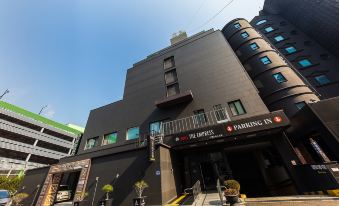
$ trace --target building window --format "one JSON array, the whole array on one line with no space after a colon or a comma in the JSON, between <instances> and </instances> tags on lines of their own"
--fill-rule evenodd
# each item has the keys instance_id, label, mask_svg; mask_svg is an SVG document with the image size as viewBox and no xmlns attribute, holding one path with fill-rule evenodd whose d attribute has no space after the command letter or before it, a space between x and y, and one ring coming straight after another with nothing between
<instances>
[{"instance_id":1,"label":"building window","mask_svg":"<svg viewBox=\"0 0 339 206\"><path fill-rule=\"evenodd\" d=\"M318 75L320 76L315 76L314 79L321 85L325 85L330 83L331 82L326 75Z\"/></svg>"},{"instance_id":2,"label":"building window","mask_svg":"<svg viewBox=\"0 0 339 206\"><path fill-rule=\"evenodd\" d=\"M113 144L117 142L117 132L115 132L108 134L104 135L103 142L102 144L104 145Z\"/></svg>"},{"instance_id":3,"label":"building window","mask_svg":"<svg viewBox=\"0 0 339 206\"><path fill-rule=\"evenodd\" d=\"M201 125L207 123L207 119L205 114L204 109L199 109L201 110L195 110L194 113L194 124L199 125Z\"/></svg>"},{"instance_id":4,"label":"building window","mask_svg":"<svg viewBox=\"0 0 339 206\"><path fill-rule=\"evenodd\" d=\"M269 33L275 30L271 27L268 27L264 29L267 33Z\"/></svg>"},{"instance_id":5,"label":"building window","mask_svg":"<svg viewBox=\"0 0 339 206\"><path fill-rule=\"evenodd\" d=\"M275 37L274 38L276 42L280 42L286 39L282 36L280 35L279 35Z\"/></svg>"},{"instance_id":6,"label":"building window","mask_svg":"<svg viewBox=\"0 0 339 206\"><path fill-rule=\"evenodd\" d=\"M167 86L167 97L175 95L180 93L179 87L178 83L177 83Z\"/></svg>"},{"instance_id":7,"label":"building window","mask_svg":"<svg viewBox=\"0 0 339 206\"><path fill-rule=\"evenodd\" d=\"M240 100L235 100L237 101L229 102L228 104L233 115L235 116L245 114L246 112Z\"/></svg>"},{"instance_id":8,"label":"building window","mask_svg":"<svg viewBox=\"0 0 339 206\"><path fill-rule=\"evenodd\" d=\"M87 139L85 147L85 150L90 149L94 147L98 146L98 139L99 139L98 137L94 137L94 138Z\"/></svg>"},{"instance_id":9,"label":"building window","mask_svg":"<svg viewBox=\"0 0 339 206\"><path fill-rule=\"evenodd\" d=\"M299 110L303 108L306 104L303 100L302 102L295 103L296 106Z\"/></svg>"},{"instance_id":10,"label":"building window","mask_svg":"<svg viewBox=\"0 0 339 206\"><path fill-rule=\"evenodd\" d=\"M156 121L158 122L154 122L150 123L150 127L149 129L150 131L150 135L153 136L159 135L161 132L161 127L162 121Z\"/></svg>"},{"instance_id":11,"label":"building window","mask_svg":"<svg viewBox=\"0 0 339 206\"><path fill-rule=\"evenodd\" d=\"M266 65L271 64L272 63L270 59L266 56L261 58L260 57L261 62Z\"/></svg>"},{"instance_id":12,"label":"building window","mask_svg":"<svg viewBox=\"0 0 339 206\"><path fill-rule=\"evenodd\" d=\"M300 66L304 67L308 67L312 65L311 61L307 59L302 59L304 60L301 60L298 62Z\"/></svg>"},{"instance_id":13,"label":"building window","mask_svg":"<svg viewBox=\"0 0 339 206\"><path fill-rule=\"evenodd\" d=\"M216 119L218 123L226 122L228 119L224 108L222 108L221 104L217 104L219 105L214 105L213 108L215 116Z\"/></svg>"},{"instance_id":14,"label":"building window","mask_svg":"<svg viewBox=\"0 0 339 206\"><path fill-rule=\"evenodd\" d=\"M127 130L126 137L127 140L130 140L139 138L139 127L132 127L134 128L130 128Z\"/></svg>"},{"instance_id":15,"label":"building window","mask_svg":"<svg viewBox=\"0 0 339 206\"><path fill-rule=\"evenodd\" d=\"M244 40L246 38L250 36L249 35L247 32L242 32L241 35Z\"/></svg>"},{"instance_id":16,"label":"building window","mask_svg":"<svg viewBox=\"0 0 339 206\"><path fill-rule=\"evenodd\" d=\"M235 22L234 27L238 29L242 27L241 26L239 23L236 23Z\"/></svg>"},{"instance_id":17,"label":"building window","mask_svg":"<svg viewBox=\"0 0 339 206\"><path fill-rule=\"evenodd\" d=\"M176 82L178 80L177 78L177 74L175 69L172 70L165 73L165 83L168 84Z\"/></svg>"},{"instance_id":18,"label":"building window","mask_svg":"<svg viewBox=\"0 0 339 206\"><path fill-rule=\"evenodd\" d=\"M264 19L265 20L261 20L256 23L256 25L260 25L266 23L268 21Z\"/></svg>"},{"instance_id":19,"label":"building window","mask_svg":"<svg viewBox=\"0 0 339 206\"><path fill-rule=\"evenodd\" d=\"M278 83L282 83L287 81L285 77L279 72L280 73L273 74L273 76Z\"/></svg>"},{"instance_id":20,"label":"building window","mask_svg":"<svg viewBox=\"0 0 339 206\"><path fill-rule=\"evenodd\" d=\"M287 47L286 46L285 51L288 52L290 54L295 53L297 51L295 47L291 46Z\"/></svg>"},{"instance_id":21,"label":"building window","mask_svg":"<svg viewBox=\"0 0 339 206\"><path fill-rule=\"evenodd\" d=\"M252 50L256 50L260 48L259 47L256 43L252 43L249 45Z\"/></svg>"},{"instance_id":22,"label":"building window","mask_svg":"<svg viewBox=\"0 0 339 206\"><path fill-rule=\"evenodd\" d=\"M168 58L167 58L164 60L163 65L164 69L166 69L174 67L175 65L174 57L172 56Z\"/></svg>"}]
</instances>

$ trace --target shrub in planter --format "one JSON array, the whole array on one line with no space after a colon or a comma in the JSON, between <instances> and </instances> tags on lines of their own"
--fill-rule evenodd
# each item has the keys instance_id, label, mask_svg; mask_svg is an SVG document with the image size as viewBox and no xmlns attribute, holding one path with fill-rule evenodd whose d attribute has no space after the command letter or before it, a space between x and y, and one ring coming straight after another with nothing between
<instances>
[{"instance_id":1,"label":"shrub in planter","mask_svg":"<svg viewBox=\"0 0 339 206\"><path fill-rule=\"evenodd\" d=\"M103 186L102 189L106 194L106 199L104 200L109 200L109 195L112 191L113 193L113 186L109 184L107 184Z\"/></svg>"},{"instance_id":2,"label":"shrub in planter","mask_svg":"<svg viewBox=\"0 0 339 206\"><path fill-rule=\"evenodd\" d=\"M18 193L11 198L14 205L16 206L20 206L22 205L21 202L29 196L27 193Z\"/></svg>"},{"instance_id":3,"label":"shrub in planter","mask_svg":"<svg viewBox=\"0 0 339 206\"><path fill-rule=\"evenodd\" d=\"M238 182L235 180L226 180L224 183L225 187L229 189L234 189L238 191L239 193L240 189L240 185L239 182Z\"/></svg>"}]
</instances>

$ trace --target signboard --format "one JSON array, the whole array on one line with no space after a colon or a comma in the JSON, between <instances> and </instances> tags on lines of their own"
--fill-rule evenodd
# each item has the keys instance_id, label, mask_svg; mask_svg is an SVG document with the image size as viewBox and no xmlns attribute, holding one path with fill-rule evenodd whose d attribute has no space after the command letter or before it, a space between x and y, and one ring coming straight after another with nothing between
<instances>
[{"instance_id":1,"label":"signboard","mask_svg":"<svg viewBox=\"0 0 339 206\"><path fill-rule=\"evenodd\" d=\"M149 157L149 161L155 161L155 141L154 137L149 136L148 139L148 143Z\"/></svg>"},{"instance_id":2,"label":"signboard","mask_svg":"<svg viewBox=\"0 0 339 206\"><path fill-rule=\"evenodd\" d=\"M285 114L281 111L276 111L278 112L273 112L268 114L256 116L239 120L234 121L215 125L203 128L200 128L190 132L182 133L172 137L172 143L177 144L175 145L200 141L204 141L219 138L255 132L276 128L285 126L289 125L289 121Z\"/></svg>"}]
</instances>

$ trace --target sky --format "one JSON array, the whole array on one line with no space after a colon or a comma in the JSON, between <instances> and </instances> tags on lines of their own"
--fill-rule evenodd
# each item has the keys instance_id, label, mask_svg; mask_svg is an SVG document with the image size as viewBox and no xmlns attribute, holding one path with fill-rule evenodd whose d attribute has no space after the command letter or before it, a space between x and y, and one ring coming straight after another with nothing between
<instances>
[{"instance_id":1,"label":"sky","mask_svg":"<svg viewBox=\"0 0 339 206\"><path fill-rule=\"evenodd\" d=\"M90 110L91 110L122 99L126 72L135 63L145 58L149 55L170 45L170 39L173 33L183 30L190 36L203 30L213 29L220 29L232 19L241 17L250 20L257 15L263 6L264 0L235 0L218 15L210 21L208 21L232 0L32 0L28 1L10 0L0 0L0 95L7 89L11 90L2 100L24 108L30 111L38 113L43 106L47 105L41 115L62 123L72 123L85 127Z\"/></svg>"}]
</instances>

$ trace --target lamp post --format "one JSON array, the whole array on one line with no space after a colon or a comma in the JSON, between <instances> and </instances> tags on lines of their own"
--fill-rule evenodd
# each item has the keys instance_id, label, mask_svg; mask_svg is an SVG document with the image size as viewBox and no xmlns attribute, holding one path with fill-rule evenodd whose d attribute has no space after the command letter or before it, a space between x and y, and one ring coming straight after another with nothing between
<instances>
[{"instance_id":1,"label":"lamp post","mask_svg":"<svg viewBox=\"0 0 339 206\"><path fill-rule=\"evenodd\" d=\"M42 107L39 113L40 116L42 112L42 111L49 105L46 105Z\"/></svg>"},{"instance_id":2,"label":"lamp post","mask_svg":"<svg viewBox=\"0 0 339 206\"><path fill-rule=\"evenodd\" d=\"M10 92L7 88L4 93L0 96L0 100L1 99L7 94Z\"/></svg>"}]
</instances>

